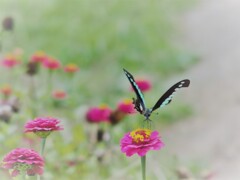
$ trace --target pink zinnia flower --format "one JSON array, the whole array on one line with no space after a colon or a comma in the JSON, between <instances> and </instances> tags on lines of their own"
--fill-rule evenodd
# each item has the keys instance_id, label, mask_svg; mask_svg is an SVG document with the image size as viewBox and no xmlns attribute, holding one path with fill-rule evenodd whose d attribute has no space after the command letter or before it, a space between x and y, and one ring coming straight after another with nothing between
<instances>
[{"instance_id":1,"label":"pink zinnia flower","mask_svg":"<svg viewBox=\"0 0 240 180\"><path fill-rule=\"evenodd\" d=\"M64 67L64 71L68 73L74 73L78 71L79 69L79 67L75 64L70 63L72 64L68 64Z\"/></svg>"},{"instance_id":2,"label":"pink zinnia flower","mask_svg":"<svg viewBox=\"0 0 240 180\"><path fill-rule=\"evenodd\" d=\"M120 110L122 112L127 113L125 114L132 113L136 112L134 108L134 104L133 104L131 99L126 99L122 101L118 104L118 110Z\"/></svg>"},{"instance_id":3,"label":"pink zinnia flower","mask_svg":"<svg viewBox=\"0 0 240 180\"><path fill-rule=\"evenodd\" d=\"M145 156L148 151L151 150L160 150L164 145L159 136L159 133L156 131L152 131L148 129L137 129L124 135L120 142L121 150L124 154L125 152L127 156L132 156L132 155L137 153L140 156Z\"/></svg>"},{"instance_id":4,"label":"pink zinnia flower","mask_svg":"<svg viewBox=\"0 0 240 180\"><path fill-rule=\"evenodd\" d=\"M52 131L56 131L63 130L63 128L58 125L61 122L58 119L49 117L39 117L26 123L24 127L25 127L25 133L28 132L32 132L36 134L37 135L42 138L46 138Z\"/></svg>"},{"instance_id":5,"label":"pink zinnia flower","mask_svg":"<svg viewBox=\"0 0 240 180\"><path fill-rule=\"evenodd\" d=\"M111 113L111 109L107 106L106 105L102 105L99 107L93 107L88 110L86 114L86 120L87 118L88 122L95 123L105 122L109 122L109 118Z\"/></svg>"},{"instance_id":6,"label":"pink zinnia flower","mask_svg":"<svg viewBox=\"0 0 240 180\"><path fill-rule=\"evenodd\" d=\"M53 70L59 69L61 66L60 62L58 60L51 57L49 57L47 56L44 60L43 62L43 66L48 69Z\"/></svg>"},{"instance_id":7,"label":"pink zinnia flower","mask_svg":"<svg viewBox=\"0 0 240 180\"><path fill-rule=\"evenodd\" d=\"M32 62L41 63L46 59L47 55L42 51L38 51L36 52L31 56L30 61Z\"/></svg>"},{"instance_id":8,"label":"pink zinnia flower","mask_svg":"<svg viewBox=\"0 0 240 180\"><path fill-rule=\"evenodd\" d=\"M138 86L142 92L145 92L151 89L152 86L150 81L142 79L137 79L136 82Z\"/></svg>"},{"instance_id":9,"label":"pink zinnia flower","mask_svg":"<svg viewBox=\"0 0 240 180\"><path fill-rule=\"evenodd\" d=\"M66 98L67 94L65 91L61 90L55 90L54 92L53 90L52 97L57 100L61 100Z\"/></svg>"},{"instance_id":10,"label":"pink zinnia flower","mask_svg":"<svg viewBox=\"0 0 240 180\"><path fill-rule=\"evenodd\" d=\"M120 102L119 103L117 107L114 111L111 112L110 118L109 118L112 125L115 125L122 121L126 115L130 113L134 113L136 112L134 108L134 106L131 99L126 99Z\"/></svg>"},{"instance_id":11,"label":"pink zinnia flower","mask_svg":"<svg viewBox=\"0 0 240 180\"><path fill-rule=\"evenodd\" d=\"M20 64L20 62L17 58L17 57L11 54L7 55L6 55L2 61L3 62L1 62L3 66L8 68L12 68L19 64Z\"/></svg>"},{"instance_id":12,"label":"pink zinnia flower","mask_svg":"<svg viewBox=\"0 0 240 180\"><path fill-rule=\"evenodd\" d=\"M26 174L30 176L33 176L37 174L42 175L43 173L44 161L40 155L36 152L34 150L23 148L17 148L8 153L4 158L2 167L9 170L12 170L11 175L13 177L18 175L19 174Z\"/></svg>"}]
</instances>

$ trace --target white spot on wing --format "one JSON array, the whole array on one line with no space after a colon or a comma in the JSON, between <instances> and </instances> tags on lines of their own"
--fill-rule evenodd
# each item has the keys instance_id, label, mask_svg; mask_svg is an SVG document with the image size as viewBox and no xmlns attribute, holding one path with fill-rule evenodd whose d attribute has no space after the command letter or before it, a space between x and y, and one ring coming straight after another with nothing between
<instances>
[{"instance_id":1,"label":"white spot on wing","mask_svg":"<svg viewBox=\"0 0 240 180\"><path fill-rule=\"evenodd\" d=\"M173 94L168 97L172 99L174 95Z\"/></svg>"}]
</instances>

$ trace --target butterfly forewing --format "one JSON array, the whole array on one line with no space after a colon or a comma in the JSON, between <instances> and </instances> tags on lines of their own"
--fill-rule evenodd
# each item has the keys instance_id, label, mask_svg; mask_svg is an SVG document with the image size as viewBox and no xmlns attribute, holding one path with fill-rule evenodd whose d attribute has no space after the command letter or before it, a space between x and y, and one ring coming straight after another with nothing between
<instances>
[{"instance_id":1,"label":"butterfly forewing","mask_svg":"<svg viewBox=\"0 0 240 180\"><path fill-rule=\"evenodd\" d=\"M190 83L190 80L186 79L184 80L183 80L179 82L174 85L168 90L164 93L153 107L151 110L152 111L156 110L156 109L164 106L170 103L174 95L177 90L184 87L188 87Z\"/></svg>"},{"instance_id":2,"label":"butterfly forewing","mask_svg":"<svg viewBox=\"0 0 240 180\"><path fill-rule=\"evenodd\" d=\"M134 78L127 70L123 69L129 81L130 82L133 89L137 97L136 101L135 99L134 101L135 107L137 107L141 112L145 111L146 108L144 99L143 94L135 81Z\"/></svg>"}]
</instances>

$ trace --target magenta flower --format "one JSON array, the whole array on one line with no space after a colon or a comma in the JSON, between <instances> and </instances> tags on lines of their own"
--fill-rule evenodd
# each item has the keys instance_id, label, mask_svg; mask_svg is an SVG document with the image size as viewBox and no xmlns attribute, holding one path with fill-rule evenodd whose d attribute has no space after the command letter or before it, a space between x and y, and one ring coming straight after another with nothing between
<instances>
[{"instance_id":1,"label":"magenta flower","mask_svg":"<svg viewBox=\"0 0 240 180\"><path fill-rule=\"evenodd\" d=\"M21 63L20 62L17 58L18 57L13 56L15 55L10 54L6 56L5 56L1 63L2 63L3 66L8 68L12 68Z\"/></svg>"},{"instance_id":2,"label":"magenta flower","mask_svg":"<svg viewBox=\"0 0 240 180\"><path fill-rule=\"evenodd\" d=\"M39 117L35 119L30 121L25 124L25 133L28 132L32 132L36 134L40 137L42 138L46 138L52 131L56 131L63 130L63 128L58 125L61 122L58 119L49 117Z\"/></svg>"},{"instance_id":3,"label":"magenta flower","mask_svg":"<svg viewBox=\"0 0 240 180\"><path fill-rule=\"evenodd\" d=\"M134 106L131 99L126 99L122 101L118 104L118 108L117 109L124 113L129 114L127 113L132 113L136 112L134 108Z\"/></svg>"},{"instance_id":4,"label":"magenta flower","mask_svg":"<svg viewBox=\"0 0 240 180\"><path fill-rule=\"evenodd\" d=\"M99 107L93 107L88 110L86 114L86 118L88 122L92 123L109 122L109 118L112 110L107 106L105 105L103 105Z\"/></svg>"},{"instance_id":5,"label":"magenta flower","mask_svg":"<svg viewBox=\"0 0 240 180\"><path fill-rule=\"evenodd\" d=\"M142 79L137 79L136 82L138 86L141 90L143 92L145 92L151 89L152 86L150 81Z\"/></svg>"},{"instance_id":6,"label":"magenta flower","mask_svg":"<svg viewBox=\"0 0 240 180\"><path fill-rule=\"evenodd\" d=\"M58 60L48 56L46 57L45 57L44 61L42 63L44 67L51 70L55 70L60 68L61 66L60 60L59 62Z\"/></svg>"},{"instance_id":7,"label":"magenta flower","mask_svg":"<svg viewBox=\"0 0 240 180\"><path fill-rule=\"evenodd\" d=\"M26 174L30 176L33 176L37 174L42 175L43 173L44 161L40 155L36 152L34 150L23 148L17 148L8 153L4 158L2 163L2 167L9 170L12 170L11 175L12 177L16 176L20 174Z\"/></svg>"},{"instance_id":8,"label":"magenta flower","mask_svg":"<svg viewBox=\"0 0 240 180\"><path fill-rule=\"evenodd\" d=\"M41 51L38 51L36 52L31 56L30 61L32 62L41 63L46 59L47 55L46 56L45 52Z\"/></svg>"},{"instance_id":9,"label":"magenta flower","mask_svg":"<svg viewBox=\"0 0 240 180\"><path fill-rule=\"evenodd\" d=\"M134 113L136 112L134 108L134 104L133 106L132 100L128 99L125 99L118 103L118 104L117 108L113 111L111 112L110 116L109 120L110 118L110 123L113 125L115 125L122 121L127 114Z\"/></svg>"},{"instance_id":10,"label":"magenta flower","mask_svg":"<svg viewBox=\"0 0 240 180\"><path fill-rule=\"evenodd\" d=\"M148 129L137 129L124 135L120 142L121 150L122 152L126 154L126 156L132 156L133 154L137 154L142 157L143 156L145 156L148 151L151 150L160 150L164 145L159 136L159 133L156 131L152 131Z\"/></svg>"}]
</instances>

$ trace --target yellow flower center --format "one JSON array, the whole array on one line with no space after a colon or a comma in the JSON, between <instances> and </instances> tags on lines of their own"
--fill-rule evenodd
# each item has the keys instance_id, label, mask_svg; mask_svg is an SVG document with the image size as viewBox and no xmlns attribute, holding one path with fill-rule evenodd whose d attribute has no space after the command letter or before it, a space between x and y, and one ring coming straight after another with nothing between
<instances>
[{"instance_id":1,"label":"yellow flower center","mask_svg":"<svg viewBox=\"0 0 240 180\"><path fill-rule=\"evenodd\" d=\"M67 67L71 69L73 69L77 68L77 65L75 64L68 64Z\"/></svg>"},{"instance_id":2,"label":"yellow flower center","mask_svg":"<svg viewBox=\"0 0 240 180\"><path fill-rule=\"evenodd\" d=\"M15 56L12 54L8 54L4 57L7 59L15 59Z\"/></svg>"},{"instance_id":3,"label":"yellow flower center","mask_svg":"<svg viewBox=\"0 0 240 180\"><path fill-rule=\"evenodd\" d=\"M39 51L35 52L36 57L37 56L41 56L39 57L45 56L45 53L42 51Z\"/></svg>"},{"instance_id":4,"label":"yellow flower center","mask_svg":"<svg viewBox=\"0 0 240 180\"><path fill-rule=\"evenodd\" d=\"M130 135L135 143L140 143L144 142L144 141L149 139L151 134L151 130L149 129L137 129L133 131L130 133Z\"/></svg>"},{"instance_id":5,"label":"yellow flower center","mask_svg":"<svg viewBox=\"0 0 240 180\"><path fill-rule=\"evenodd\" d=\"M127 105L132 104L132 100L130 99L126 99L122 102Z\"/></svg>"},{"instance_id":6,"label":"yellow flower center","mask_svg":"<svg viewBox=\"0 0 240 180\"><path fill-rule=\"evenodd\" d=\"M103 110L108 108L109 107L105 104L102 104L98 107Z\"/></svg>"}]
</instances>

